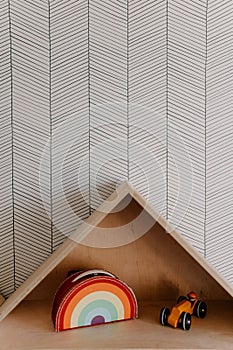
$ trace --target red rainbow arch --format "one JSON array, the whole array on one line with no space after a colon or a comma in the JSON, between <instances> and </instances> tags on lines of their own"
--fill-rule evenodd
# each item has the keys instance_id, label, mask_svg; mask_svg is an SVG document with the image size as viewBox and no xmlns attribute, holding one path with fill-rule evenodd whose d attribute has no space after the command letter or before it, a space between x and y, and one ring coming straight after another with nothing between
<instances>
[{"instance_id":1,"label":"red rainbow arch","mask_svg":"<svg viewBox=\"0 0 233 350\"><path fill-rule=\"evenodd\" d=\"M105 323L136 318L138 314L138 310L137 301L134 292L123 282L114 275L104 270L89 270L76 273L67 278L62 284L55 295L53 305L52 316L56 331L60 331L87 326Z\"/></svg>"}]
</instances>

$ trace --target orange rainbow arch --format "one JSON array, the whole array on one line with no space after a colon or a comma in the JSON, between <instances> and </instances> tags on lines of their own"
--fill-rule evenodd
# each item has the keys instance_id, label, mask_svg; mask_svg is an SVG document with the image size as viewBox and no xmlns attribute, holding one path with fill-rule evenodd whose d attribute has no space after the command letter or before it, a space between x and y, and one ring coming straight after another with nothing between
<instances>
[{"instance_id":1,"label":"orange rainbow arch","mask_svg":"<svg viewBox=\"0 0 233 350\"><path fill-rule=\"evenodd\" d=\"M114 275L104 270L89 270L76 273L67 278L62 284L55 295L53 303L52 316L56 331L60 331L87 326L90 326L105 323L136 318L138 311L137 301L135 295L131 289Z\"/></svg>"}]
</instances>

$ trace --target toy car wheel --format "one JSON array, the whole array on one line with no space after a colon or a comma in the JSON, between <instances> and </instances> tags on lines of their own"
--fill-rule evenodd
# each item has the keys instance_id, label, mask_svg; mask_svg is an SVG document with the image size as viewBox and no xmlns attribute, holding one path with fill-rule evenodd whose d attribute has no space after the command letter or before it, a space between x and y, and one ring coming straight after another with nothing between
<instances>
[{"instance_id":1,"label":"toy car wheel","mask_svg":"<svg viewBox=\"0 0 233 350\"><path fill-rule=\"evenodd\" d=\"M204 318L206 316L207 310L207 304L205 302L201 301L197 301L197 303L196 303L193 311L194 315L198 317L199 318Z\"/></svg>"},{"instance_id":2,"label":"toy car wheel","mask_svg":"<svg viewBox=\"0 0 233 350\"><path fill-rule=\"evenodd\" d=\"M170 314L170 310L167 308L165 307L161 309L160 316L160 321L161 325L165 326L168 325L168 318Z\"/></svg>"},{"instance_id":3,"label":"toy car wheel","mask_svg":"<svg viewBox=\"0 0 233 350\"><path fill-rule=\"evenodd\" d=\"M183 330L189 330L191 326L191 314L187 312L183 312L181 315L179 322L180 326Z\"/></svg>"},{"instance_id":4,"label":"toy car wheel","mask_svg":"<svg viewBox=\"0 0 233 350\"><path fill-rule=\"evenodd\" d=\"M183 296L179 296L177 300L177 303L178 305L181 301L186 300L187 300L187 297Z\"/></svg>"}]
</instances>

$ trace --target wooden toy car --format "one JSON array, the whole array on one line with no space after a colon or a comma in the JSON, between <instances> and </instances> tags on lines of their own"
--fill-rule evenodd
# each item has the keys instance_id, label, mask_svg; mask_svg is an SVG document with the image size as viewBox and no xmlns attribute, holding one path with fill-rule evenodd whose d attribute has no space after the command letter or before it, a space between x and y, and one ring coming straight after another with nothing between
<instances>
[{"instance_id":1,"label":"wooden toy car","mask_svg":"<svg viewBox=\"0 0 233 350\"><path fill-rule=\"evenodd\" d=\"M179 327L185 330L189 330L191 325L191 314L199 318L205 318L207 310L207 305L204 301L198 300L197 295L193 292L188 293L187 297L183 296L179 297L175 306L173 306L171 311L165 307L161 309L160 316L160 323L164 326L169 325L175 328Z\"/></svg>"}]
</instances>

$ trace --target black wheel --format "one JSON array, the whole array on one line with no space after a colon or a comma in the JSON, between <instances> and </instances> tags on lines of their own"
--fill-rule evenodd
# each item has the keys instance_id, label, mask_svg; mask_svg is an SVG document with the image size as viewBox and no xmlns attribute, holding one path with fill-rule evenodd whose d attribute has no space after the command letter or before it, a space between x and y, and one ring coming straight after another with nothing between
<instances>
[{"instance_id":1,"label":"black wheel","mask_svg":"<svg viewBox=\"0 0 233 350\"><path fill-rule=\"evenodd\" d=\"M167 308L165 307L161 309L160 316L160 321L161 325L165 326L168 325L168 318L170 314L170 310Z\"/></svg>"},{"instance_id":2,"label":"black wheel","mask_svg":"<svg viewBox=\"0 0 233 350\"><path fill-rule=\"evenodd\" d=\"M181 301L186 300L187 300L187 297L183 296L179 296L177 300L177 303L178 305Z\"/></svg>"},{"instance_id":3,"label":"black wheel","mask_svg":"<svg viewBox=\"0 0 233 350\"><path fill-rule=\"evenodd\" d=\"M181 315L179 322L180 327L184 330L189 330L191 326L191 314L187 312L183 312Z\"/></svg>"},{"instance_id":4,"label":"black wheel","mask_svg":"<svg viewBox=\"0 0 233 350\"><path fill-rule=\"evenodd\" d=\"M193 313L193 314L199 318L204 318L206 316L207 310L207 304L205 302L201 301L197 301L194 308Z\"/></svg>"}]
</instances>

